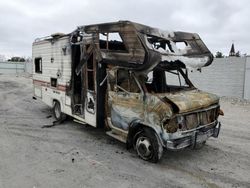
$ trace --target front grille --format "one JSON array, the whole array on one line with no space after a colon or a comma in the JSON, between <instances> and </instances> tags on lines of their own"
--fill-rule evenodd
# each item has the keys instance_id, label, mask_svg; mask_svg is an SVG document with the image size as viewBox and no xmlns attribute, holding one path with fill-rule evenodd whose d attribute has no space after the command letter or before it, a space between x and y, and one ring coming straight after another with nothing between
<instances>
[{"instance_id":1,"label":"front grille","mask_svg":"<svg viewBox=\"0 0 250 188\"><path fill-rule=\"evenodd\" d=\"M168 132L172 133L178 131L176 130L180 130L183 131L193 129L200 126L210 124L216 120L218 119L219 106L212 106L212 107L205 109L189 113L179 115L169 121L168 122L165 126ZM213 126L213 125L214 124L210 125Z\"/></svg>"},{"instance_id":2,"label":"front grille","mask_svg":"<svg viewBox=\"0 0 250 188\"><path fill-rule=\"evenodd\" d=\"M217 120L219 107L217 105L216 107L207 109L208 110L204 110L189 114L184 115L184 120L182 130L187 130L195 128L198 126L200 126L212 123L213 122L216 120Z\"/></svg>"},{"instance_id":3,"label":"front grille","mask_svg":"<svg viewBox=\"0 0 250 188\"><path fill-rule=\"evenodd\" d=\"M188 130L193 128L197 125L198 125L199 120L197 114L192 114L184 116L185 121L184 122L184 127L182 128L186 128Z\"/></svg>"}]
</instances>

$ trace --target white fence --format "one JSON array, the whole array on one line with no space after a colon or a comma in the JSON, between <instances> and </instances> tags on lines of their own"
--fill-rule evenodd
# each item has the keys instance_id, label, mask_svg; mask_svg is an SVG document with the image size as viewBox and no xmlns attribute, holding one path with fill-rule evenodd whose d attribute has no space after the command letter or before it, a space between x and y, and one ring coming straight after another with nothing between
<instances>
[{"instance_id":1,"label":"white fence","mask_svg":"<svg viewBox=\"0 0 250 188\"><path fill-rule=\"evenodd\" d=\"M249 56L246 60L245 70L245 74L244 89L244 97L245 99L249 99L250 101L250 58Z\"/></svg>"},{"instance_id":2,"label":"white fence","mask_svg":"<svg viewBox=\"0 0 250 188\"><path fill-rule=\"evenodd\" d=\"M189 72L189 76L195 86L202 90L203 90L217 94L220 96L228 96L242 98L246 99L250 99L250 57L230 57L226 58L215 58L213 62L210 66L203 68L201 72Z\"/></svg>"},{"instance_id":3,"label":"white fence","mask_svg":"<svg viewBox=\"0 0 250 188\"><path fill-rule=\"evenodd\" d=\"M3 74L16 74L25 72L31 74L32 74L32 63L30 62L0 62L0 73Z\"/></svg>"}]
</instances>

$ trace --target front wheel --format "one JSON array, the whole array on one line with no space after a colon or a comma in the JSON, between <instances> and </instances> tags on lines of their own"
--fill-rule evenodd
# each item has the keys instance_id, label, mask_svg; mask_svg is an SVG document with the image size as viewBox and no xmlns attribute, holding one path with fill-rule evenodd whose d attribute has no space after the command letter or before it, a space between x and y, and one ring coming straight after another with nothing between
<instances>
[{"instance_id":1,"label":"front wheel","mask_svg":"<svg viewBox=\"0 0 250 188\"><path fill-rule=\"evenodd\" d=\"M64 114L61 110L61 106L59 102L57 101L54 102L53 111L54 117L55 117L57 121L64 121L66 118L66 114Z\"/></svg>"},{"instance_id":2,"label":"front wheel","mask_svg":"<svg viewBox=\"0 0 250 188\"><path fill-rule=\"evenodd\" d=\"M140 132L136 138L135 148L139 157L146 161L151 161L149 162L157 163L160 159L162 155L163 149L163 148L155 132L149 129L145 129L141 132Z\"/></svg>"}]
</instances>

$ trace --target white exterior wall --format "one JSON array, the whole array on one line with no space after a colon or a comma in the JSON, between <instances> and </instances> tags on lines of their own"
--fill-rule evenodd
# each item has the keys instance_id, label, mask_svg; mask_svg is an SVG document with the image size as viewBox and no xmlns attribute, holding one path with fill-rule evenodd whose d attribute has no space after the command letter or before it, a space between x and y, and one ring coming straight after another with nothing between
<instances>
[{"instance_id":1,"label":"white exterior wall","mask_svg":"<svg viewBox=\"0 0 250 188\"><path fill-rule=\"evenodd\" d=\"M62 112L75 118L81 121L81 122L85 122L95 127L96 125L92 119L88 120L87 117L84 119L76 115L72 114L71 104L71 100L70 96L67 96L65 91L63 91L57 88L50 87L51 78L57 78L57 85L65 87L70 82L71 78L71 48L68 36L64 36L66 37L61 38L53 43L45 40L33 43L32 55L33 59L33 82L40 81L47 84L45 86L41 86L34 84L34 92L35 96L39 97L44 103L51 107L53 106L53 100L57 99L60 103ZM42 58L42 73L35 73L35 59L40 57ZM66 53L65 55L62 49L66 47ZM54 58L53 64L51 61L51 58Z\"/></svg>"},{"instance_id":2,"label":"white exterior wall","mask_svg":"<svg viewBox=\"0 0 250 188\"><path fill-rule=\"evenodd\" d=\"M51 77L56 78L58 78L58 80L58 84L60 85L64 85L70 80L71 74L71 55L70 48L69 37L64 37L59 40L56 40L53 44L49 41L44 41L38 42L33 44L33 49L32 53L33 61L33 65L36 57L41 57L42 59L42 74L36 73L35 72L35 66L33 66L33 70L34 76L33 74L33 79L41 80L49 82ZM67 46L66 55L63 54L63 50L61 49ZM60 72L62 76L61 77L57 77L57 72ZM51 62L51 58L54 58L54 62L52 64Z\"/></svg>"},{"instance_id":3,"label":"white exterior wall","mask_svg":"<svg viewBox=\"0 0 250 188\"><path fill-rule=\"evenodd\" d=\"M70 81L71 77L71 56L69 38L68 36L58 39L60 40L55 40L53 43L49 41L41 41L33 43L32 57L33 55L33 79L36 83L36 81L40 81L46 86L38 86L34 83L34 93L36 96L41 98L43 102L52 107L53 105L53 100L55 99L59 101L61 105L62 111L70 116L72 114L71 107L71 101L70 97L66 96L65 91L59 90L56 88L51 88L50 83L52 78L57 78L57 85L62 86L65 88L66 84ZM35 73L35 58L42 58L42 73ZM67 48L65 56L62 49L66 47ZM55 58L53 62L51 62L51 58Z\"/></svg>"}]
</instances>

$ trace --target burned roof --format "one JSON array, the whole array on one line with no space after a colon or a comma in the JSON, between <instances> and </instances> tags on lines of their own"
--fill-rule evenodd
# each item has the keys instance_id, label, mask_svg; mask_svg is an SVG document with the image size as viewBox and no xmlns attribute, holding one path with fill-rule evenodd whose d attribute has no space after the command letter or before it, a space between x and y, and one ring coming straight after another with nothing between
<instances>
[{"instance_id":1,"label":"burned roof","mask_svg":"<svg viewBox=\"0 0 250 188\"><path fill-rule=\"evenodd\" d=\"M128 66L132 68L143 69L147 69L152 68L158 65L170 67L173 66L182 66L183 68L198 69L211 64L213 59L213 55L202 41L198 34L178 31L167 31L152 27L129 21L119 21L115 22L81 26L77 28L88 34L108 33L119 32L127 49L128 56L125 55L118 50L106 51L101 49L101 53L104 61L113 62L115 62L121 66ZM179 43L183 43L184 46L181 50L178 46Z\"/></svg>"}]
</instances>

